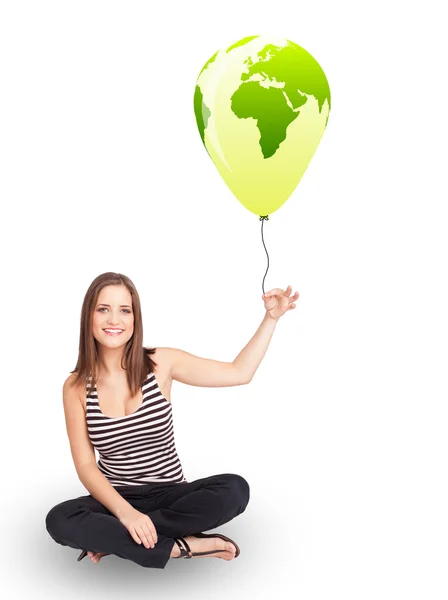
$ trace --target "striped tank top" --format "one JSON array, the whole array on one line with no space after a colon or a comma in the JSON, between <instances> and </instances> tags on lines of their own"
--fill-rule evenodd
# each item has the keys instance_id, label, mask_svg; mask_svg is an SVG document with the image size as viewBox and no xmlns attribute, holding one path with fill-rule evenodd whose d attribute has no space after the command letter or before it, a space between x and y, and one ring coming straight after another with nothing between
<instances>
[{"instance_id":1,"label":"striped tank top","mask_svg":"<svg viewBox=\"0 0 448 600\"><path fill-rule=\"evenodd\" d=\"M150 373L142 385L143 402L137 411L123 417L107 417L101 412L96 385L92 389L90 376L86 386L86 419L89 437L99 456L97 466L113 486L142 485L153 482L179 483L186 482L181 463L177 454L175 445L171 403L162 395L154 375Z\"/></svg>"}]
</instances>

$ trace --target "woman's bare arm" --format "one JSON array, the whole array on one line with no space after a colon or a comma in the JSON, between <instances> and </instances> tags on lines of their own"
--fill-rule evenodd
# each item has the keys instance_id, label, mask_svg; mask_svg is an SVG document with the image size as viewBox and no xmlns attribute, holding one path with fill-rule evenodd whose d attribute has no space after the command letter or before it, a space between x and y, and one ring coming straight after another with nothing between
<instances>
[{"instance_id":1,"label":"woman's bare arm","mask_svg":"<svg viewBox=\"0 0 448 600\"><path fill-rule=\"evenodd\" d=\"M131 504L124 499L114 488L102 472L98 469L97 465L91 465L87 464L82 466L78 472L79 479L92 496L103 505L114 515L119 519L123 517L128 510L134 510Z\"/></svg>"},{"instance_id":2,"label":"woman's bare arm","mask_svg":"<svg viewBox=\"0 0 448 600\"><path fill-rule=\"evenodd\" d=\"M69 439L71 452L77 474L81 482L91 495L118 518L134 507L122 497L97 467L94 448L88 435L86 419L79 388L75 389L71 384L75 375L70 375L65 382L63 388L63 401L67 432Z\"/></svg>"}]
</instances>

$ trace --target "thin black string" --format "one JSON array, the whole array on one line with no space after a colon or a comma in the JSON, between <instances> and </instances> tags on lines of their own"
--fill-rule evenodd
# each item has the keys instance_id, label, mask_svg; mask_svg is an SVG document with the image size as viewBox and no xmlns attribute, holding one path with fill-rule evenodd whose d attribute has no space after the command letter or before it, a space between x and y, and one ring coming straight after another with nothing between
<instances>
[{"instance_id":1,"label":"thin black string","mask_svg":"<svg viewBox=\"0 0 448 600\"><path fill-rule=\"evenodd\" d=\"M263 232L263 225L265 220L269 220L269 216L267 215L265 216L260 216L260 220L262 223L261 228L261 232L263 244L266 251L268 262L268 264L266 272L264 276L262 286L263 294L265 294L264 285L264 281L266 277L267 272L269 268L269 256L266 247L264 243Z\"/></svg>"}]
</instances>

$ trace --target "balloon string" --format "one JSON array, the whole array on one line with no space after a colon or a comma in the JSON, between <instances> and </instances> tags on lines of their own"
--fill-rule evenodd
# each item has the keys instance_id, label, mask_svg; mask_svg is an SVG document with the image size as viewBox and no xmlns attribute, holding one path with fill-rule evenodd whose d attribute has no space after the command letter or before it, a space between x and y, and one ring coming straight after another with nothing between
<instances>
[{"instance_id":1,"label":"balloon string","mask_svg":"<svg viewBox=\"0 0 448 600\"><path fill-rule=\"evenodd\" d=\"M262 286L263 294L265 293L264 286L264 281L269 268L269 256L266 247L264 243L263 232L263 225L265 220L269 220L269 216L267 215L265 216L260 216L260 220L262 223L261 228L261 232L263 244L266 251L268 262L268 264L266 272L264 276Z\"/></svg>"}]
</instances>

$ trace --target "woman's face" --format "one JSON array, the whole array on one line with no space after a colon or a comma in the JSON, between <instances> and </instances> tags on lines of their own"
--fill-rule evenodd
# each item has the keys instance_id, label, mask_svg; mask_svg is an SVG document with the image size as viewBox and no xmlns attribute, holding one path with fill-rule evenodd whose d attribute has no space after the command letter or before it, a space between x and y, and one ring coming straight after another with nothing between
<instances>
[{"instance_id":1,"label":"woman's face","mask_svg":"<svg viewBox=\"0 0 448 600\"><path fill-rule=\"evenodd\" d=\"M132 304L132 298L128 289L123 285L107 285L100 292L93 312L92 323L92 330L94 338L102 345L111 348L117 348L125 345L132 336L134 329L134 316ZM106 332L111 329L116 329L121 330L121 333Z\"/></svg>"}]
</instances>

